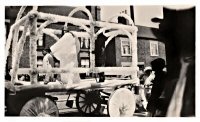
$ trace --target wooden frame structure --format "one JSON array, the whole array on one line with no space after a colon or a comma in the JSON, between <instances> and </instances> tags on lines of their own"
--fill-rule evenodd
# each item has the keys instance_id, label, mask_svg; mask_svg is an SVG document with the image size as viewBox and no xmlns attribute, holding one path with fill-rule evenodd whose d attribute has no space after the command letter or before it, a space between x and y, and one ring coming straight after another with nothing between
<instances>
[{"instance_id":1,"label":"wooden frame structure","mask_svg":"<svg viewBox=\"0 0 200 122\"><path fill-rule=\"evenodd\" d=\"M137 28L134 24L132 20L128 15L124 14L119 14L113 17L107 22L94 21L90 12L85 8L76 8L72 10L69 16L63 16L38 12L37 9L39 7L34 7L27 15L21 18L22 14L26 7L22 7L19 12L17 16L16 22L11 26L9 35L6 44L6 59L9 54L9 50L11 46L12 41L12 56L13 60L12 65L11 83L13 86L17 78L17 74L29 74L31 82L31 87L38 86L37 77L37 73L45 73L49 72L54 73L65 73L69 72L69 69L56 68L53 68L49 70L43 69L38 69L37 66L37 51L36 53L38 35L45 33L53 38L58 41L59 38L55 35L62 32L58 30L46 28L49 24L60 22L65 22L64 28L67 28L68 23L79 26L87 32L71 32L78 37L89 36L91 41L90 44L90 68L78 68L70 69L71 70L76 73L83 73L94 72L92 73L104 72L108 75L124 75L124 74L133 76L131 80L125 82L132 83L137 83L140 81L137 77L137 69L138 71L137 63L138 59L137 54ZM131 47L132 51L132 63L131 67L95 67L95 56L92 52L94 51L95 40L100 33L103 33L109 39L106 41L106 45L115 37L118 35L126 35L130 40ZM19 68L19 63L23 47L28 34L30 38L30 68ZM117 17L123 17L129 21L129 25L125 25L116 23L112 23L112 20ZM77 18L72 17L74 13L78 12L80 11L84 12L89 16L89 20ZM40 19L44 20L46 21L37 28L37 20ZM20 37L19 41L17 40L19 35L19 29L23 30L22 36ZM94 31L94 26L102 28L96 33ZM23 85L22 87L15 88L19 90L24 89ZM63 89L63 87L68 88L64 86L62 86L57 89ZM43 86L48 88L51 86ZM107 29L109 32L105 32Z\"/></svg>"}]
</instances>

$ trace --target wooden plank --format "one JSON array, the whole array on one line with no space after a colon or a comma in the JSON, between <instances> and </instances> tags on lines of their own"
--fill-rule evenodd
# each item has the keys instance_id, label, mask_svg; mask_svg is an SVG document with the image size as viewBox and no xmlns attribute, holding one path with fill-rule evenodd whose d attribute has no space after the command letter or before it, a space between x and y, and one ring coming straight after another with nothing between
<instances>
[{"instance_id":1,"label":"wooden plank","mask_svg":"<svg viewBox=\"0 0 200 122\"><path fill-rule=\"evenodd\" d=\"M55 20L55 22L66 22L76 25L81 26L82 24L86 25L90 25L91 23L91 21L90 20L82 19L71 17L64 16L51 14L47 13L49 14L46 13L41 12L37 13L39 14L39 19L50 20L48 19L54 18ZM107 27L115 29L124 29L131 32L132 31L133 31L138 27L134 27L129 25L125 25L117 23L113 23L105 22L95 21L95 26L100 27Z\"/></svg>"},{"instance_id":2,"label":"wooden plank","mask_svg":"<svg viewBox=\"0 0 200 122\"><path fill-rule=\"evenodd\" d=\"M45 69L40 68L36 69L36 72L41 73L45 73L50 72L54 74L61 73L69 73L67 72L71 71L75 73L87 73L94 72L92 73L104 72L106 76L107 75L131 75L133 73L137 72L137 70L134 70L138 67L133 68L135 67L95 67L94 69L88 68L79 68L69 69L57 68L53 68L50 70L49 71ZM29 68L21 68L18 70L18 74L30 74L31 71L33 71Z\"/></svg>"},{"instance_id":3,"label":"wooden plank","mask_svg":"<svg viewBox=\"0 0 200 122\"><path fill-rule=\"evenodd\" d=\"M138 62L138 55L137 48L138 50L137 45L137 31L133 31L132 34L132 40L130 41L132 54L132 66L137 66ZM137 77L137 72L136 72L132 74L132 77ZM137 69L134 69L138 71L139 71L138 67Z\"/></svg>"},{"instance_id":4,"label":"wooden plank","mask_svg":"<svg viewBox=\"0 0 200 122\"><path fill-rule=\"evenodd\" d=\"M20 26L21 25L27 20L28 16L25 16L19 20L12 25L10 29L8 37L6 41L6 49L5 53L6 59L6 61L9 53L9 51L11 44L11 42L13 38L14 30Z\"/></svg>"},{"instance_id":5,"label":"wooden plank","mask_svg":"<svg viewBox=\"0 0 200 122\"><path fill-rule=\"evenodd\" d=\"M93 79L94 80L86 80L83 82L78 83L74 84L59 84L45 85L40 83L27 85L15 86L15 90L16 92L20 91L31 90L39 90L47 92L62 92L72 90L80 90L97 89L107 89L114 88L121 85L130 84L134 84L138 81L132 80L121 80L117 79L109 80L105 80L105 82L99 83L95 83L97 82Z\"/></svg>"},{"instance_id":6,"label":"wooden plank","mask_svg":"<svg viewBox=\"0 0 200 122\"><path fill-rule=\"evenodd\" d=\"M20 37L19 41L16 46L15 48L16 48L15 52L13 53L16 53L12 56L14 56L13 59L15 59L12 64L12 70L11 77L11 81L14 85L14 83L17 77L17 73L19 68L20 59L22 54L24 45L26 38L26 33L28 29L29 20L28 22L28 19L25 23L25 28L23 32L21 37Z\"/></svg>"},{"instance_id":7,"label":"wooden plank","mask_svg":"<svg viewBox=\"0 0 200 122\"><path fill-rule=\"evenodd\" d=\"M32 14L31 11L29 16L30 24L30 49L29 47L30 51L29 55L30 61L30 66L33 71L37 68L37 49L36 51L37 47L37 29L36 31L37 27L37 13L33 12ZM37 83L37 73L32 72L30 76L31 83L33 84Z\"/></svg>"}]
</instances>

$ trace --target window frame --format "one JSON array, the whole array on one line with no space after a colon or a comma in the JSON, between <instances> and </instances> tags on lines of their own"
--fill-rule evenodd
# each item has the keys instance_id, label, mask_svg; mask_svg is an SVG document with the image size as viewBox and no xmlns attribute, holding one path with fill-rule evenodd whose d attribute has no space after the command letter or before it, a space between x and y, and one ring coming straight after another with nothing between
<instances>
[{"instance_id":1,"label":"window frame","mask_svg":"<svg viewBox=\"0 0 200 122\"><path fill-rule=\"evenodd\" d=\"M150 56L159 56L158 41L150 41ZM154 44L155 46L153 47ZM155 50L153 51L153 50ZM154 48L154 49L153 48Z\"/></svg>"},{"instance_id":2,"label":"window frame","mask_svg":"<svg viewBox=\"0 0 200 122\"><path fill-rule=\"evenodd\" d=\"M121 45L121 56L132 56L132 49L130 39L125 37L119 37ZM129 48L129 52L131 52L126 54L126 52L125 54L123 50L124 48L123 47L127 44L123 44L123 42L128 42Z\"/></svg>"},{"instance_id":3,"label":"window frame","mask_svg":"<svg viewBox=\"0 0 200 122\"><path fill-rule=\"evenodd\" d=\"M79 37L79 41L80 41L80 49L90 49L90 39L89 38ZM83 46L83 45L85 45ZM87 40L87 41L86 41ZM85 47L84 46L85 46Z\"/></svg>"},{"instance_id":4,"label":"window frame","mask_svg":"<svg viewBox=\"0 0 200 122\"><path fill-rule=\"evenodd\" d=\"M39 36L39 37L37 41L37 46L40 47L44 47L44 39L45 41L44 36L46 35L42 34L40 35ZM42 45L40 45L40 40L42 43Z\"/></svg>"},{"instance_id":5,"label":"window frame","mask_svg":"<svg viewBox=\"0 0 200 122\"><path fill-rule=\"evenodd\" d=\"M80 67L82 67L89 68L90 66L90 59L88 58L81 58L80 61ZM87 59L88 63L87 61L88 65L83 65L82 62L84 59L86 61Z\"/></svg>"}]
</instances>

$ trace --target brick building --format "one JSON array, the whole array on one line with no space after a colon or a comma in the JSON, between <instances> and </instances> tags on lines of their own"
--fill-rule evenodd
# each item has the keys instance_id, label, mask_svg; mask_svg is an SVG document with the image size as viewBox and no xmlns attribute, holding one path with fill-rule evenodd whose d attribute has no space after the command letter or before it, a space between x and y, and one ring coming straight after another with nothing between
<instances>
[{"instance_id":1,"label":"brick building","mask_svg":"<svg viewBox=\"0 0 200 122\"><path fill-rule=\"evenodd\" d=\"M159 41L155 35L153 34L152 30L157 30L156 28L152 28L140 26L138 26L138 62L141 62L141 64L145 63L145 66L149 66L151 61L157 58L161 58L166 59L165 49L165 45L164 43Z\"/></svg>"}]
</instances>

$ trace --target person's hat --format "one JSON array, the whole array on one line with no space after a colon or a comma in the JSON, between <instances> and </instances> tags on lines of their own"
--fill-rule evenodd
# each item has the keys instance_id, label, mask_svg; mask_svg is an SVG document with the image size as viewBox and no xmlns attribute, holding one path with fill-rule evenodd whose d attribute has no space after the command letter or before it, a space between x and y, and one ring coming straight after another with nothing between
<instances>
[{"instance_id":1,"label":"person's hat","mask_svg":"<svg viewBox=\"0 0 200 122\"><path fill-rule=\"evenodd\" d=\"M148 66L144 68L144 72L148 71L146 70L151 70L153 69L149 66Z\"/></svg>"}]
</instances>

